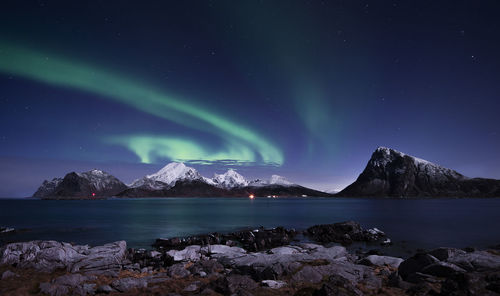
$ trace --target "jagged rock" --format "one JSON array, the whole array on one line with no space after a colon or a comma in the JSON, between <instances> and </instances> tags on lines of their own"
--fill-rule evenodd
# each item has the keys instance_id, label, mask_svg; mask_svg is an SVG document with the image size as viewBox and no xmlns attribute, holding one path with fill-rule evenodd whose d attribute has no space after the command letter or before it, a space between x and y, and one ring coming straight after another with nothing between
<instances>
[{"instance_id":1,"label":"jagged rock","mask_svg":"<svg viewBox=\"0 0 500 296\"><path fill-rule=\"evenodd\" d=\"M307 229L306 234L314 240L322 243L335 242L345 244L350 244L354 241L377 241L385 235L382 231L376 229L363 230L358 222L350 221L332 224L316 225Z\"/></svg>"},{"instance_id":2,"label":"jagged rock","mask_svg":"<svg viewBox=\"0 0 500 296\"><path fill-rule=\"evenodd\" d=\"M398 268L399 266L404 260L401 258L386 256L372 255L370 255L366 257L359 261L360 264L369 265L375 265L382 266L386 265L391 267Z\"/></svg>"},{"instance_id":3,"label":"jagged rock","mask_svg":"<svg viewBox=\"0 0 500 296\"><path fill-rule=\"evenodd\" d=\"M142 278L126 277L128 278L124 278L118 279L116 280L111 283L111 287L121 292L126 292L132 289L136 289L145 288L147 287L147 283L146 279Z\"/></svg>"},{"instance_id":4,"label":"jagged rock","mask_svg":"<svg viewBox=\"0 0 500 296\"><path fill-rule=\"evenodd\" d=\"M242 231L226 234L215 233L182 238L157 239L153 247L166 250L179 249L194 245L206 246L213 245L223 245L232 244L235 242L239 243L245 250L252 251L259 251L289 244L297 232L293 229L287 229L280 227L269 229L260 228Z\"/></svg>"}]
</instances>

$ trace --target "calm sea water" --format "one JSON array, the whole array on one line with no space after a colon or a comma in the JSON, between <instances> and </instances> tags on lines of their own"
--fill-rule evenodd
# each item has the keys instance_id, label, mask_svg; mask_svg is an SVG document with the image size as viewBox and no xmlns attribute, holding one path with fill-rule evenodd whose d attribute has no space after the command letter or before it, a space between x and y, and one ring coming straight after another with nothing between
<instances>
[{"instance_id":1,"label":"calm sea water","mask_svg":"<svg viewBox=\"0 0 500 296\"><path fill-rule=\"evenodd\" d=\"M315 224L332 223L349 220L359 221L363 227L376 227L386 232L397 246L406 245L413 247L430 248L441 246L463 247L467 246L486 247L500 243L500 199L432 199L422 200L314 198L251 199L241 198L150 198L146 199L126 199L58 201L6 199L0 200L0 225L20 229L17 233L0 235L0 243L38 239L50 239L85 244L95 245L125 239L131 247L149 247L156 238L188 235L212 232L227 232L244 228L261 226L268 227L282 226L303 229Z\"/></svg>"}]
</instances>

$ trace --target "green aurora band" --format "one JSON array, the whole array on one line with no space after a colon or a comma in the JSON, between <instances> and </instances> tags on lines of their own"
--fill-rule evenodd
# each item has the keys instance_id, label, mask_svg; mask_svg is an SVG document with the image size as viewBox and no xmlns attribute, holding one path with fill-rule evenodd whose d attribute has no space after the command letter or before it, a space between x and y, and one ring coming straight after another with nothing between
<instances>
[{"instance_id":1,"label":"green aurora band","mask_svg":"<svg viewBox=\"0 0 500 296\"><path fill-rule=\"evenodd\" d=\"M74 61L51 56L0 42L0 72L23 77L48 84L77 89L97 94L120 103L125 104L143 112L195 129L210 133L222 139L224 147L218 151L205 150L197 141L165 136L137 135L109 138L106 142L125 146L136 154L142 162L149 163L160 157L167 157L173 160L197 160L201 163L222 160L231 160L232 164L259 163L270 165L282 165L284 161L283 153L273 144L253 131L243 126L193 104L166 94L148 85L143 84L121 75L114 74L90 65L84 65Z\"/></svg>"},{"instance_id":2,"label":"green aurora band","mask_svg":"<svg viewBox=\"0 0 500 296\"><path fill-rule=\"evenodd\" d=\"M226 149L217 151L211 151L206 149L194 142L187 139L146 135L134 135L136 136L118 137L114 137L108 140L109 142L123 145L128 147L138 155L142 162L147 163L151 163L154 159L159 158L167 157L174 161L195 163L202 164L210 164L214 162L225 162L231 165L242 165L255 162L254 156L254 152L246 146L239 143L226 143Z\"/></svg>"}]
</instances>

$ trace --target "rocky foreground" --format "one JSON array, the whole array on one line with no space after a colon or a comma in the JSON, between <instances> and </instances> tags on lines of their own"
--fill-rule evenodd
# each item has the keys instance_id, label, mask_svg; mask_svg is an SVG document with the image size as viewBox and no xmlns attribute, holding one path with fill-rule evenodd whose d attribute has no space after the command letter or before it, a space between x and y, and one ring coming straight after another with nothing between
<instances>
[{"instance_id":1,"label":"rocky foreground","mask_svg":"<svg viewBox=\"0 0 500 296\"><path fill-rule=\"evenodd\" d=\"M100 294L123 295L376 295L498 295L500 291L500 252L493 250L485 250L442 248L417 254L407 259L371 254L350 254L343 245L331 245L331 241L347 244L353 241L373 241L387 243L384 233L377 229L364 230L356 222L347 222L334 224L313 226L304 232L315 241L329 244L294 243L295 230L281 228L244 231L228 234L212 234L187 238L158 239L154 250L128 249L124 241L93 247L50 241L36 241L8 244L0 249L0 295L29 295L36 294L59 295L91 295Z\"/></svg>"}]
</instances>

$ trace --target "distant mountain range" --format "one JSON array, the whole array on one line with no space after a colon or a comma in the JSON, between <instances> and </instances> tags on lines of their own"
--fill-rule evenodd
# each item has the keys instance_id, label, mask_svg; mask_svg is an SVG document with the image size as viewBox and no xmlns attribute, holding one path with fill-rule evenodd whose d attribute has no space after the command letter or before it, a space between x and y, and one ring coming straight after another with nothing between
<instances>
[{"instance_id":1,"label":"distant mountain range","mask_svg":"<svg viewBox=\"0 0 500 296\"><path fill-rule=\"evenodd\" d=\"M157 172L143 177L134 181L130 184L126 185L115 177L100 170L94 170L82 173L70 172L63 178L55 178L51 181L44 181L33 196L41 198L93 198L110 196L125 197L204 197L210 196L233 197L264 196L276 197L281 196L332 196L331 194L307 188L293 183L278 175L272 175L269 180L248 180L234 170L230 169L225 174L214 174L214 178L207 178L201 175L197 170L182 163L173 162L167 165Z\"/></svg>"},{"instance_id":2,"label":"distant mountain range","mask_svg":"<svg viewBox=\"0 0 500 296\"><path fill-rule=\"evenodd\" d=\"M480 178L468 178L457 172L422 159L408 155L390 148L378 147L373 153L365 169L359 176L356 181L337 194L335 196L354 197L468 197L500 197L500 180Z\"/></svg>"},{"instance_id":3,"label":"distant mountain range","mask_svg":"<svg viewBox=\"0 0 500 296\"><path fill-rule=\"evenodd\" d=\"M500 180L480 178L468 178L455 171L386 147L379 147L373 153L365 169L359 176L356 181L338 193L327 193L304 187L293 183L278 175L272 175L269 180L248 180L234 170L230 169L225 174L216 174L211 178L204 177L197 170L182 163L174 162L170 163L157 172L138 179L127 185L108 173L98 170L81 173L71 172L63 178L55 178L51 181L45 181L32 196L42 198L84 198L116 196L121 197L208 197L212 196L229 197L267 196L272 197L276 196L367 197L399 197L403 198L420 197L500 197Z\"/></svg>"}]
</instances>

